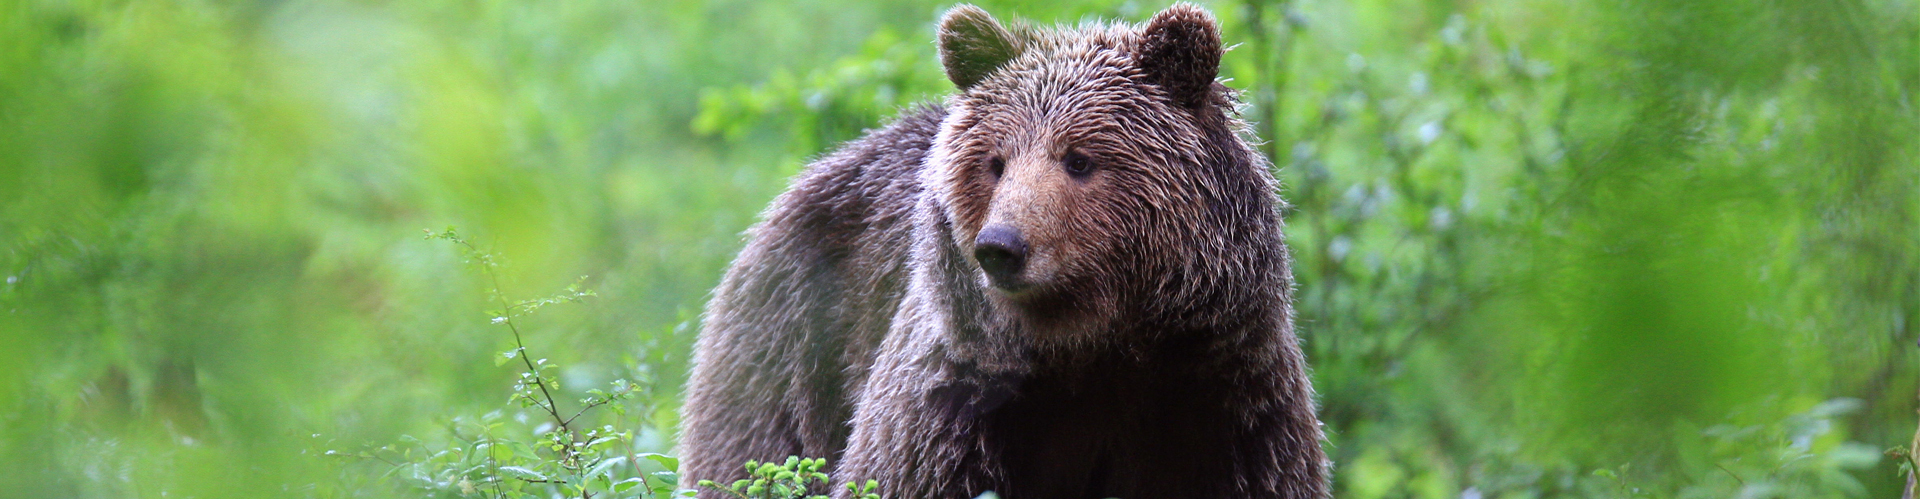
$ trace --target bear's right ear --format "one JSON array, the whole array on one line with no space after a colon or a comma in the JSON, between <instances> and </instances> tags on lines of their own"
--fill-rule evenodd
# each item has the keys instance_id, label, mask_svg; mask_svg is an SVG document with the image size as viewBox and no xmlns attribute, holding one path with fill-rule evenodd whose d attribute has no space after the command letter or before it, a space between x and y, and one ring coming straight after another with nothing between
<instances>
[{"instance_id":1,"label":"bear's right ear","mask_svg":"<svg viewBox=\"0 0 1920 499\"><path fill-rule=\"evenodd\" d=\"M1019 40L983 9L969 4L960 4L949 10L940 20L938 38L940 58L949 79L960 89L964 91L977 84L993 72L1019 55L1023 48Z\"/></svg>"}]
</instances>

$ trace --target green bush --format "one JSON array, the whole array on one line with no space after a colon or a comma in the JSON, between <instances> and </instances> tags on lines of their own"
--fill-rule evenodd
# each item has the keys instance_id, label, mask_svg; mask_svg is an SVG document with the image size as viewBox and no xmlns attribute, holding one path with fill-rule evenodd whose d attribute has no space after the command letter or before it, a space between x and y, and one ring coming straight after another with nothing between
<instances>
[{"instance_id":1,"label":"green bush","mask_svg":"<svg viewBox=\"0 0 1920 499\"><path fill-rule=\"evenodd\" d=\"M495 357L494 366L510 365L521 368L506 407L477 416L456 416L445 421L445 433L432 442L404 434L398 443L353 451L324 450L321 455L344 457L386 469L379 475L434 497L483 497L498 498L565 497L646 498L690 496L691 490L678 488L678 460L668 455L632 451L633 432L609 425L591 426L597 408L625 415L632 400L650 400L653 380L645 377L635 382L623 378L611 381L607 389L588 389L572 411L564 409L553 393L564 393L554 373L558 366L544 358L535 360L526 347L517 322L550 305L582 301L597 294L577 283L550 297L512 301L499 289L499 258L473 244L450 227L441 232L427 231L427 238L447 240L458 247L464 260L477 268L489 287L485 292L498 307L486 312L492 324L506 328L515 346Z\"/></svg>"}]
</instances>

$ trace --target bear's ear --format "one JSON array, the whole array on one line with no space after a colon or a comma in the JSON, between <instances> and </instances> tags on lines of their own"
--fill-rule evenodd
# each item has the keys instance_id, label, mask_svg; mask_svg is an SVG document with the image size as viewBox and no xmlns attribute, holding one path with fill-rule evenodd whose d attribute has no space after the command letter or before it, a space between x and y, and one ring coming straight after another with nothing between
<instances>
[{"instance_id":1,"label":"bear's ear","mask_svg":"<svg viewBox=\"0 0 1920 499\"><path fill-rule=\"evenodd\" d=\"M940 21L938 37L940 58L949 79L961 90L966 90L983 80L990 74L1019 55L1023 47L1019 40L983 9L969 4L960 4L949 10Z\"/></svg>"},{"instance_id":2,"label":"bear's ear","mask_svg":"<svg viewBox=\"0 0 1920 499\"><path fill-rule=\"evenodd\" d=\"M1142 70L1154 83L1162 87L1177 105L1190 108L1198 107L1208 102L1218 70L1223 50L1218 25L1212 14L1200 7L1182 1L1153 16L1142 33L1141 45L1136 59Z\"/></svg>"}]
</instances>

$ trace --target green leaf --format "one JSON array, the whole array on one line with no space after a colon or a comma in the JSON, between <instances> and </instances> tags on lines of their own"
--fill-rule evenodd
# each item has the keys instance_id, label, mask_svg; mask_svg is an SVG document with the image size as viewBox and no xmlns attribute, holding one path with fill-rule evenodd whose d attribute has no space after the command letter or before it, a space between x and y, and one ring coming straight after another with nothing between
<instances>
[{"instance_id":1,"label":"green leaf","mask_svg":"<svg viewBox=\"0 0 1920 499\"><path fill-rule=\"evenodd\" d=\"M1836 466L1843 469L1858 469L1870 467L1878 464L1882 455L1872 447L1867 445L1853 442L1846 442L1828 453Z\"/></svg>"},{"instance_id":2,"label":"green leaf","mask_svg":"<svg viewBox=\"0 0 1920 499\"><path fill-rule=\"evenodd\" d=\"M499 468L499 471L503 472L513 478L532 481L544 481L548 480L547 475L542 474L533 470L516 466L504 466Z\"/></svg>"},{"instance_id":3,"label":"green leaf","mask_svg":"<svg viewBox=\"0 0 1920 499\"><path fill-rule=\"evenodd\" d=\"M586 474L590 476L606 476L611 477L610 472L614 467L625 463L626 458L621 456L616 456L601 460L590 467Z\"/></svg>"},{"instance_id":4,"label":"green leaf","mask_svg":"<svg viewBox=\"0 0 1920 499\"><path fill-rule=\"evenodd\" d=\"M678 460L676 457L655 453L643 453L638 456L644 458L659 464L667 470L677 471L678 467Z\"/></svg>"},{"instance_id":5,"label":"green leaf","mask_svg":"<svg viewBox=\"0 0 1920 499\"><path fill-rule=\"evenodd\" d=\"M584 448L590 449L599 445L619 440L619 438L615 436L607 436L593 439L585 444Z\"/></svg>"}]
</instances>

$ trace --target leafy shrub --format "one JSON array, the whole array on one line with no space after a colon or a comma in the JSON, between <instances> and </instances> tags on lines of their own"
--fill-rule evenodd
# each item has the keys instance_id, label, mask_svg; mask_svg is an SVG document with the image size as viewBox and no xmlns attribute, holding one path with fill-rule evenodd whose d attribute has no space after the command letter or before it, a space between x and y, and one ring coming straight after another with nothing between
<instances>
[{"instance_id":1,"label":"leafy shrub","mask_svg":"<svg viewBox=\"0 0 1920 499\"><path fill-rule=\"evenodd\" d=\"M725 492L738 499L827 499L829 495L812 493L815 487L825 489L830 480L829 476L822 471L826 465L826 459L790 456L782 463L762 463L750 460L743 465L751 478L738 480L731 484L723 486L710 480L699 480L700 486ZM879 495L873 492L877 487L877 481L869 480L864 483L849 482L844 485L860 499L879 499Z\"/></svg>"},{"instance_id":2,"label":"leafy shrub","mask_svg":"<svg viewBox=\"0 0 1920 499\"><path fill-rule=\"evenodd\" d=\"M515 346L495 357L495 366L515 364L521 369L507 403L530 411L507 416L504 410L450 419L443 440L433 444L407 435L397 443L350 452L326 451L325 455L349 457L389 467L381 478L392 478L434 497L528 498L532 497L633 498L690 497L691 489L678 489L677 459L663 454L630 452L633 431L587 424L597 409L625 415L634 400L651 400L643 395L652 389L652 379L614 379L606 389L589 389L573 411L564 410L554 394L561 393L555 363L532 357L515 322L550 305L582 301L596 294L577 283L550 297L511 301L499 290L498 259L449 228L441 232L427 231L427 238L451 241L490 284L489 299L498 303L498 309L489 310L490 323L508 328Z\"/></svg>"}]
</instances>

